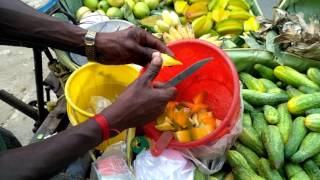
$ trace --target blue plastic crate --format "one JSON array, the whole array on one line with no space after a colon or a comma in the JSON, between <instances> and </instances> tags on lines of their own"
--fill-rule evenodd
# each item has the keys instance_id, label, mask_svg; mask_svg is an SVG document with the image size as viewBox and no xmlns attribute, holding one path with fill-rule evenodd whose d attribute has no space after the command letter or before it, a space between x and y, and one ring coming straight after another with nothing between
<instances>
[{"instance_id":1,"label":"blue plastic crate","mask_svg":"<svg viewBox=\"0 0 320 180\"><path fill-rule=\"evenodd\" d=\"M46 13L47 12L56 5L59 1L60 0L49 0L49 2L43 6L37 9L38 12L42 13Z\"/></svg>"}]
</instances>

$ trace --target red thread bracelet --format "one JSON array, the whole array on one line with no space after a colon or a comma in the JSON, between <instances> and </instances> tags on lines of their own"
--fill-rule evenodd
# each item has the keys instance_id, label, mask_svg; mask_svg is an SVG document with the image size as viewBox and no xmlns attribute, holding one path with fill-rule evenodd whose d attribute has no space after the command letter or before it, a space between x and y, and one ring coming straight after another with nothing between
<instances>
[{"instance_id":1,"label":"red thread bracelet","mask_svg":"<svg viewBox=\"0 0 320 180\"><path fill-rule=\"evenodd\" d=\"M100 114L96 114L93 118L98 124L100 126L102 133L103 140L104 140L108 139L110 135L109 132L109 125L107 120L104 116Z\"/></svg>"}]
</instances>

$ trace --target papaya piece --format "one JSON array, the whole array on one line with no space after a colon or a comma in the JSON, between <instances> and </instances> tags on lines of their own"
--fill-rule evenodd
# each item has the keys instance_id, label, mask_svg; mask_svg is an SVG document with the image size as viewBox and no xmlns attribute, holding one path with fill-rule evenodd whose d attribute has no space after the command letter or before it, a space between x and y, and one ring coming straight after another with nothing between
<instances>
[{"instance_id":1,"label":"papaya piece","mask_svg":"<svg viewBox=\"0 0 320 180\"><path fill-rule=\"evenodd\" d=\"M188 120L189 116L188 118L188 112L182 111L184 110L178 110L180 111L175 111L175 115L174 122L175 123L181 127L184 128L188 127L189 122Z\"/></svg>"},{"instance_id":2,"label":"papaya piece","mask_svg":"<svg viewBox=\"0 0 320 180\"><path fill-rule=\"evenodd\" d=\"M191 137L190 132L189 130L181 130L176 132L175 131L175 136L176 140L178 140L180 142L188 142L192 141Z\"/></svg>"},{"instance_id":3,"label":"papaya piece","mask_svg":"<svg viewBox=\"0 0 320 180\"><path fill-rule=\"evenodd\" d=\"M197 140L200 139L209 134L208 130L204 127L193 127L195 128L191 128L190 133L191 131L191 135L193 140Z\"/></svg>"},{"instance_id":4,"label":"papaya piece","mask_svg":"<svg viewBox=\"0 0 320 180\"><path fill-rule=\"evenodd\" d=\"M161 124L155 125L155 128L160 131L175 131L176 129L173 125L168 122L164 122Z\"/></svg>"}]
</instances>

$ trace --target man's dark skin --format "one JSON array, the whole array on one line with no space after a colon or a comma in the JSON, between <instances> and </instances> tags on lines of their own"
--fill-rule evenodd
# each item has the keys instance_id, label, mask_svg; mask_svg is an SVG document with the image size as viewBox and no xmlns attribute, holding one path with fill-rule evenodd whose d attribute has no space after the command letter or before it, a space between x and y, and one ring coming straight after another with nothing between
<instances>
[{"instance_id":1,"label":"man's dark skin","mask_svg":"<svg viewBox=\"0 0 320 180\"><path fill-rule=\"evenodd\" d=\"M152 83L152 81L160 70L162 61L159 54L156 51L171 53L161 42L150 34L143 30L138 28L130 28L126 30L113 33L98 33L96 39L96 48L98 56L98 62L105 64L122 64L133 63L145 65L152 61L146 72L126 89L119 97L116 102L102 112L107 119L111 129L123 130L127 128L140 126L161 114L166 104L175 95L175 88L161 88L161 83ZM0 152L0 179L45 179L59 172L78 157L82 155L102 142L101 130L98 124L90 118L89 120L75 127L69 129L43 141L20 148ZM55 20L49 16L37 13L31 8L17 0L0 0L0 42L13 41L31 44L37 46L46 46L63 50L67 50L84 55L84 40L85 30L73 25Z\"/></svg>"}]
</instances>

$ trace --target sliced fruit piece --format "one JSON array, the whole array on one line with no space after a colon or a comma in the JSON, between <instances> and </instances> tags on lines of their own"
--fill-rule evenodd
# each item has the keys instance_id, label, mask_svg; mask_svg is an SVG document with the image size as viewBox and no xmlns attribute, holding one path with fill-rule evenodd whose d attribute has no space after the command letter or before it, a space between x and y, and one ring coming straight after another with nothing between
<instances>
[{"instance_id":1,"label":"sliced fruit piece","mask_svg":"<svg viewBox=\"0 0 320 180\"><path fill-rule=\"evenodd\" d=\"M181 130L176 132L175 133L175 138L180 142L188 142L192 141L191 137L190 132L189 130Z\"/></svg>"},{"instance_id":2,"label":"sliced fruit piece","mask_svg":"<svg viewBox=\"0 0 320 180\"><path fill-rule=\"evenodd\" d=\"M164 122L164 123L156 125L155 126L156 129L160 131L176 131L176 128L171 124L167 122Z\"/></svg>"},{"instance_id":3,"label":"sliced fruit piece","mask_svg":"<svg viewBox=\"0 0 320 180\"><path fill-rule=\"evenodd\" d=\"M162 67L163 66L170 66L181 65L184 64L180 61L179 61L172 57L166 54L162 53L161 52L161 57L163 61Z\"/></svg>"}]
</instances>

